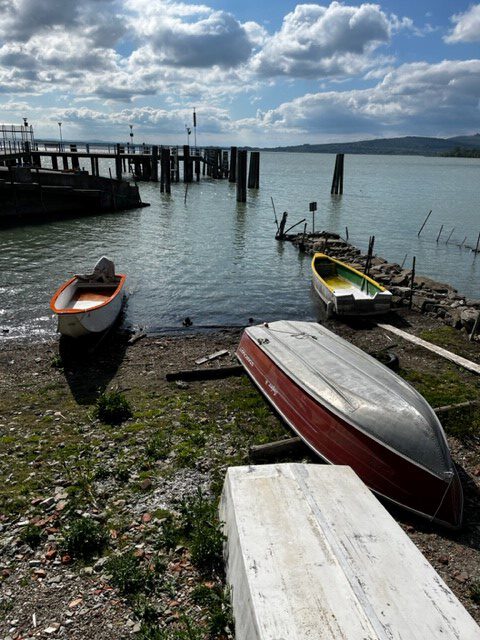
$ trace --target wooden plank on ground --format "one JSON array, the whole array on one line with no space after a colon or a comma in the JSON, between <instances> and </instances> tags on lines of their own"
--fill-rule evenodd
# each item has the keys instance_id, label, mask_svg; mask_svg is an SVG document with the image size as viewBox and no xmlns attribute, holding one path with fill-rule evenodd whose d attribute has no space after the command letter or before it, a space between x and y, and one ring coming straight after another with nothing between
<instances>
[{"instance_id":1,"label":"wooden plank on ground","mask_svg":"<svg viewBox=\"0 0 480 640\"><path fill-rule=\"evenodd\" d=\"M235 467L227 471L220 507L220 516L226 536L227 581L231 587L236 640L314 640L421 640L441 638L445 640L479 640L480 628L401 528L349 467L291 464Z\"/></svg>"},{"instance_id":2,"label":"wooden plank on ground","mask_svg":"<svg viewBox=\"0 0 480 640\"><path fill-rule=\"evenodd\" d=\"M378 324L377 326L406 340L423 347L452 362L476 374L480 374L480 365L455 354L449 351L395 327L387 324Z\"/></svg>"}]
</instances>

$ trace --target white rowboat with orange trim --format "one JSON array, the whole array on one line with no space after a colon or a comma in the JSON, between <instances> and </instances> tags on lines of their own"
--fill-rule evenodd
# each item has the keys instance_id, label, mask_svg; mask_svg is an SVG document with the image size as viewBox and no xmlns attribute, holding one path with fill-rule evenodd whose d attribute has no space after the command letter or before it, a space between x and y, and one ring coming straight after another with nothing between
<instances>
[{"instance_id":1,"label":"white rowboat with orange trim","mask_svg":"<svg viewBox=\"0 0 480 640\"><path fill-rule=\"evenodd\" d=\"M115 273L114 263L103 256L98 262L91 275L76 275L61 285L50 301L50 307L57 316L58 320L58 332L64 335L76 338L93 334L98 334L110 327L119 315L124 299L124 286L127 275Z\"/></svg>"}]
</instances>

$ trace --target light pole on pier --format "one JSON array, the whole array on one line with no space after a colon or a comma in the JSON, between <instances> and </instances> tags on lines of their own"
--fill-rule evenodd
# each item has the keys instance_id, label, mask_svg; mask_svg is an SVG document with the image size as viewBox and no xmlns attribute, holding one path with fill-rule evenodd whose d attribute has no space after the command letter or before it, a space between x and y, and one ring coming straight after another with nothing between
<instances>
[{"instance_id":1,"label":"light pole on pier","mask_svg":"<svg viewBox=\"0 0 480 640\"><path fill-rule=\"evenodd\" d=\"M59 129L60 147L60 151L63 151L63 146L62 129L62 122L58 122Z\"/></svg>"}]
</instances>

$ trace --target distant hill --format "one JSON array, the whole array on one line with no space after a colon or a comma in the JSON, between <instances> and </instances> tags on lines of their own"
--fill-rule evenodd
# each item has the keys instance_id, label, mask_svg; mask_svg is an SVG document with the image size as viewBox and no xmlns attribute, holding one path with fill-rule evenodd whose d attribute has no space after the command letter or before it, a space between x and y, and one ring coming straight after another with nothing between
<instances>
[{"instance_id":1,"label":"distant hill","mask_svg":"<svg viewBox=\"0 0 480 640\"><path fill-rule=\"evenodd\" d=\"M469 136L460 136L449 138L437 138L410 136L394 138L377 139L343 143L315 144L308 144L262 149L266 151L283 151L294 152L327 153L372 154L399 155L445 155L459 148L469 150L480 150L480 133Z\"/></svg>"}]
</instances>

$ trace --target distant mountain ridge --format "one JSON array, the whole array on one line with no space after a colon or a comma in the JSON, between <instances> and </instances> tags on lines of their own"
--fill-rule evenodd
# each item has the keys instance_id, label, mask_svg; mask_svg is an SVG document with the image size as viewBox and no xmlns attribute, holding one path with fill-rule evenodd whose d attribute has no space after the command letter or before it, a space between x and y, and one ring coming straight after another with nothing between
<instances>
[{"instance_id":1,"label":"distant mountain ridge","mask_svg":"<svg viewBox=\"0 0 480 640\"><path fill-rule=\"evenodd\" d=\"M323 153L377 154L394 155L442 155L453 151L457 148L469 150L480 151L480 133L468 136L459 136L448 138L438 138L410 136L395 138L376 139L352 142L320 144L308 144L289 146L264 148L263 151L277 151Z\"/></svg>"}]
</instances>

